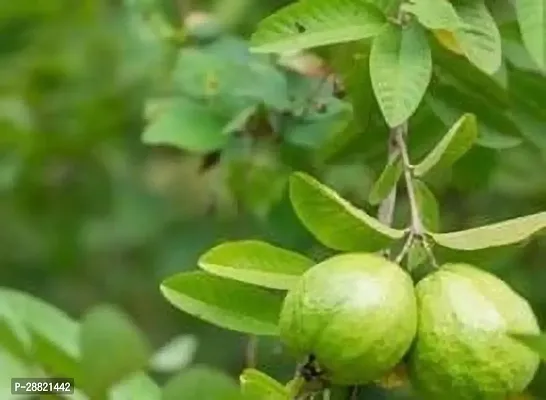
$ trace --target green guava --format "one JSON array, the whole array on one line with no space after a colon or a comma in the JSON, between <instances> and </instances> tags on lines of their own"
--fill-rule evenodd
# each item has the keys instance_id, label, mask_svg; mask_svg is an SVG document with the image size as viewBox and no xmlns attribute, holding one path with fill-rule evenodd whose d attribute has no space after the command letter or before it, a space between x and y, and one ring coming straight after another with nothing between
<instances>
[{"instance_id":1,"label":"green guava","mask_svg":"<svg viewBox=\"0 0 546 400\"><path fill-rule=\"evenodd\" d=\"M532 380L539 366L539 357L506 334L511 333L536 334L540 331L536 318L528 302L509 287L505 282L493 275L469 265L459 264L449 264L420 281L416 288L419 313L417 335L414 345L409 355L409 373L412 383L425 399L460 400L505 400L508 396L522 392Z\"/></svg>"},{"instance_id":2,"label":"green guava","mask_svg":"<svg viewBox=\"0 0 546 400\"><path fill-rule=\"evenodd\" d=\"M281 312L279 325L281 339L287 347L300 356L313 355L329 381L336 384L363 384L379 378L395 366L407 352L415 336L417 309L413 283L409 275L397 265L377 255L360 253L337 255L310 268L287 295Z\"/></svg>"}]
</instances>

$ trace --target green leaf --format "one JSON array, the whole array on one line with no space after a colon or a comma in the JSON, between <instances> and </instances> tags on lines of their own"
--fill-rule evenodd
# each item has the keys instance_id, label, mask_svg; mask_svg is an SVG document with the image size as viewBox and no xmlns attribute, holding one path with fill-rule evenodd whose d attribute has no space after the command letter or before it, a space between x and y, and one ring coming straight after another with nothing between
<instances>
[{"instance_id":1,"label":"green leaf","mask_svg":"<svg viewBox=\"0 0 546 400\"><path fill-rule=\"evenodd\" d=\"M537 233L546 227L546 212L541 212L536 214L520 217L513 219L480 227L462 231L447 233L432 233L431 236L436 243L442 246L453 249L460 250L469 251L495 247L505 246L518 243Z\"/></svg>"},{"instance_id":2,"label":"green leaf","mask_svg":"<svg viewBox=\"0 0 546 400\"><path fill-rule=\"evenodd\" d=\"M415 22L404 28L390 23L374 40L370 56L370 73L373 90L388 125L392 127L398 126L409 118L417 109L426 91L432 75L432 60L429 45L423 29Z\"/></svg>"},{"instance_id":3,"label":"green leaf","mask_svg":"<svg viewBox=\"0 0 546 400\"><path fill-rule=\"evenodd\" d=\"M146 367L151 351L150 346L142 332L138 329L126 315L117 309L109 306L98 306L89 311L82 320L80 336L80 344L82 355L82 367L85 391L92 397L106 392L111 386L141 369Z\"/></svg>"},{"instance_id":4,"label":"green leaf","mask_svg":"<svg viewBox=\"0 0 546 400\"><path fill-rule=\"evenodd\" d=\"M523 42L526 48L536 63L544 70L546 70L546 1L542 0L519 0L514 3L516 11L517 19L519 24Z\"/></svg>"},{"instance_id":5,"label":"green leaf","mask_svg":"<svg viewBox=\"0 0 546 400\"><path fill-rule=\"evenodd\" d=\"M511 334L510 336L523 344L528 347L539 355L542 359L542 360L546 361L546 334L539 335L519 334Z\"/></svg>"},{"instance_id":6,"label":"green leaf","mask_svg":"<svg viewBox=\"0 0 546 400\"><path fill-rule=\"evenodd\" d=\"M251 39L252 51L262 53L275 53L296 51L304 49L338 43L353 41L370 37L377 34L385 22L384 16L374 7L365 0L302 0L285 7L263 20Z\"/></svg>"},{"instance_id":7,"label":"green leaf","mask_svg":"<svg viewBox=\"0 0 546 400\"><path fill-rule=\"evenodd\" d=\"M377 205L388 196L397 183L403 171L403 166L401 158L399 155L391 159L386 166L377 180L372 187L368 197L368 202L372 205Z\"/></svg>"},{"instance_id":8,"label":"green leaf","mask_svg":"<svg viewBox=\"0 0 546 400\"><path fill-rule=\"evenodd\" d=\"M250 334L263 335L278 335L277 321L283 298L282 294L272 292L268 290L201 272L188 272L175 275L166 279L161 285L161 292L172 305L189 314L223 328Z\"/></svg>"},{"instance_id":9,"label":"green leaf","mask_svg":"<svg viewBox=\"0 0 546 400\"><path fill-rule=\"evenodd\" d=\"M462 21L462 27L453 32L458 43L469 61L484 72L491 75L501 67L502 59L501 36L495 21L486 6L484 0L460 0L453 3L459 17Z\"/></svg>"},{"instance_id":10,"label":"green leaf","mask_svg":"<svg viewBox=\"0 0 546 400\"><path fill-rule=\"evenodd\" d=\"M167 382L163 389L161 399L164 400L224 400L243 400L244 398L240 391L236 382L223 373L214 369L204 366L196 366L182 371Z\"/></svg>"},{"instance_id":11,"label":"green leaf","mask_svg":"<svg viewBox=\"0 0 546 400\"><path fill-rule=\"evenodd\" d=\"M249 400L290 400L290 395L287 389L279 382L267 375L255 369L245 369L240 377L241 391Z\"/></svg>"},{"instance_id":12,"label":"green leaf","mask_svg":"<svg viewBox=\"0 0 546 400\"><path fill-rule=\"evenodd\" d=\"M439 29L443 29L451 31L458 29L461 24L461 22L454 8L448 0L413 0L413 2L403 4L404 9L416 16L420 23L427 28L435 30Z\"/></svg>"},{"instance_id":13,"label":"green leaf","mask_svg":"<svg viewBox=\"0 0 546 400\"><path fill-rule=\"evenodd\" d=\"M222 132L225 126L229 121L225 118L220 117L205 105L185 98L179 97L163 109L147 126L142 136L142 140L145 144L170 146L196 153L206 153L224 148L230 137Z\"/></svg>"},{"instance_id":14,"label":"green leaf","mask_svg":"<svg viewBox=\"0 0 546 400\"><path fill-rule=\"evenodd\" d=\"M111 400L157 400L161 399L161 390L159 387L149 376L142 372L138 372L132 375L116 384L109 392Z\"/></svg>"},{"instance_id":15,"label":"green leaf","mask_svg":"<svg viewBox=\"0 0 546 400\"><path fill-rule=\"evenodd\" d=\"M421 217L421 221L427 230L435 232L439 230L440 215L439 204L434 195L425 183L419 179L415 179L413 183L417 205L418 205Z\"/></svg>"},{"instance_id":16,"label":"green leaf","mask_svg":"<svg viewBox=\"0 0 546 400\"><path fill-rule=\"evenodd\" d=\"M388 246L393 242L400 239L404 236L404 231L391 228L382 224L377 220L351 204L331 189L325 186L310 176L303 173L294 173L290 179L290 198L297 216L311 233L324 245L333 249L345 251L377 251Z\"/></svg>"},{"instance_id":17,"label":"green leaf","mask_svg":"<svg viewBox=\"0 0 546 400\"><path fill-rule=\"evenodd\" d=\"M52 374L59 376L70 376L78 380L79 376L79 359L80 353L78 343L79 325L63 312L39 299L28 294L5 288L0 288L0 298L8 302L9 306L17 315L20 322L29 330L31 337L31 344L30 353L35 361ZM27 341L19 323L12 320L12 329L17 325L17 335L23 346Z\"/></svg>"},{"instance_id":18,"label":"green leaf","mask_svg":"<svg viewBox=\"0 0 546 400\"><path fill-rule=\"evenodd\" d=\"M4 293L0 292L0 346L8 351L13 355L20 359L26 359L29 355L32 343L31 342L31 336L21 316L17 310L16 305L12 304L11 298Z\"/></svg>"},{"instance_id":19,"label":"green leaf","mask_svg":"<svg viewBox=\"0 0 546 400\"><path fill-rule=\"evenodd\" d=\"M198 263L201 268L208 272L222 277L274 289L288 290L295 284L301 275L313 265L314 261L302 255L263 242L249 240L247 241L229 242L220 245L210 250L199 259Z\"/></svg>"},{"instance_id":20,"label":"green leaf","mask_svg":"<svg viewBox=\"0 0 546 400\"><path fill-rule=\"evenodd\" d=\"M452 165L470 149L476 141L478 133L476 116L469 114L464 114L451 128L448 132L436 146L420 163L415 166L414 170L415 176L423 176L435 169L437 170L444 169Z\"/></svg>"}]
</instances>

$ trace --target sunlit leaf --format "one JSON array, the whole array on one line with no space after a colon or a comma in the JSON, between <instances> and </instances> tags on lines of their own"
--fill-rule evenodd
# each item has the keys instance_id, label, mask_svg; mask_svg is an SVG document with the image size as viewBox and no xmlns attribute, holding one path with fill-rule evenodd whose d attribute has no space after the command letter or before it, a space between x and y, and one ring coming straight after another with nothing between
<instances>
[{"instance_id":1,"label":"sunlit leaf","mask_svg":"<svg viewBox=\"0 0 546 400\"><path fill-rule=\"evenodd\" d=\"M287 389L280 383L269 376L255 369L245 369L239 378L242 392L249 400L290 400L290 395Z\"/></svg>"},{"instance_id":2,"label":"sunlit leaf","mask_svg":"<svg viewBox=\"0 0 546 400\"><path fill-rule=\"evenodd\" d=\"M172 339L162 347L156 351L150 360L150 367L154 370L160 372L172 372L185 367L191 364L193 360L198 347L198 340L195 336L186 334L178 336Z\"/></svg>"},{"instance_id":3,"label":"sunlit leaf","mask_svg":"<svg viewBox=\"0 0 546 400\"><path fill-rule=\"evenodd\" d=\"M247 240L249 241L228 242L217 246L205 253L198 261L199 266L206 271L219 276L274 289L290 289L297 281L299 277L314 264L313 260L297 253L280 248L263 242Z\"/></svg>"},{"instance_id":4,"label":"sunlit leaf","mask_svg":"<svg viewBox=\"0 0 546 400\"><path fill-rule=\"evenodd\" d=\"M539 232L546 227L546 212L542 212L536 214L520 217L513 219L480 227L457 232L445 233L431 233L433 240L440 245L448 248L469 251L504 246L520 242Z\"/></svg>"},{"instance_id":5,"label":"sunlit leaf","mask_svg":"<svg viewBox=\"0 0 546 400\"><path fill-rule=\"evenodd\" d=\"M151 351L150 346L145 336L132 322L126 315L117 309L107 306L99 306L89 311L84 317L82 321L80 336L80 344L82 355L82 368L85 380L84 384L87 394L99 395L106 392L111 386L141 369L146 367Z\"/></svg>"},{"instance_id":6,"label":"sunlit leaf","mask_svg":"<svg viewBox=\"0 0 546 400\"><path fill-rule=\"evenodd\" d=\"M378 33L385 21L383 14L365 0L302 0L285 7L263 20L259 25L257 30L251 38L252 51L264 53L294 51L331 44L357 40L373 36Z\"/></svg>"},{"instance_id":7,"label":"sunlit leaf","mask_svg":"<svg viewBox=\"0 0 546 400\"><path fill-rule=\"evenodd\" d=\"M374 39L370 56L370 73L373 90L388 125L392 127L399 125L408 119L415 111L419 105L429 84L432 73L432 60L429 45L423 29L415 22L404 28L394 24L390 24Z\"/></svg>"},{"instance_id":8,"label":"sunlit leaf","mask_svg":"<svg viewBox=\"0 0 546 400\"><path fill-rule=\"evenodd\" d=\"M514 3L516 11L517 18L520 28L523 41L526 48L537 64L546 70L546 1L542 0L519 0Z\"/></svg>"},{"instance_id":9,"label":"sunlit leaf","mask_svg":"<svg viewBox=\"0 0 546 400\"><path fill-rule=\"evenodd\" d=\"M453 32L458 44L470 62L486 73L493 74L500 68L502 60L501 37L495 21L486 6L484 0L461 0L452 3L462 21L462 27Z\"/></svg>"},{"instance_id":10,"label":"sunlit leaf","mask_svg":"<svg viewBox=\"0 0 546 400\"><path fill-rule=\"evenodd\" d=\"M161 292L170 303L177 308L189 314L215 325L228 329L251 334L262 335L274 335L278 333L277 323L283 297L281 293L275 293L262 288L219 277L202 272L189 272L178 274L168 278L161 284Z\"/></svg>"},{"instance_id":11,"label":"sunlit leaf","mask_svg":"<svg viewBox=\"0 0 546 400\"><path fill-rule=\"evenodd\" d=\"M404 9L415 15L421 24L429 29L437 30L439 29L443 29L451 31L456 29L462 24L454 8L448 0L414 0L403 5Z\"/></svg>"},{"instance_id":12,"label":"sunlit leaf","mask_svg":"<svg viewBox=\"0 0 546 400\"><path fill-rule=\"evenodd\" d=\"M414 173L418 176L424 176L432 170L446 168L450 166L466 153L473 145L476 140L478 134L476 117L471 114L465 114L454 124L448 132L430 153L418 164L414 167Z\"/></svg>"},{"instance_id":13,"label":"sunlit leaf","mask_svg":"<svg viewBox=\"0 0 546 400\"><path fill-rule=\"evenodd\" d=\"M378 220L368 215L363 211L357 208L341 197L333 190L325 186L310 176L302 173L294 173L290 180L290 197L296 213L301 221L314 236L326 246L337 250L350 251L376 251L386 247L394 241L402 238L405 233L401 230L397 230L381 224Z\"/></svg>"},{"instance_id":14,"label":"sunlit leaf","mask_svg":"<svg viewBox=\"0 0 546 400\"><path fill-rule=\"evenodd\" d=\"M400 156L396 156L390 160L375 183L373 185L368 197L368 202L373 205L377 205L384 199L385 199L396 185L403 171L403 165Z\"/></svg>"}]
</instances>

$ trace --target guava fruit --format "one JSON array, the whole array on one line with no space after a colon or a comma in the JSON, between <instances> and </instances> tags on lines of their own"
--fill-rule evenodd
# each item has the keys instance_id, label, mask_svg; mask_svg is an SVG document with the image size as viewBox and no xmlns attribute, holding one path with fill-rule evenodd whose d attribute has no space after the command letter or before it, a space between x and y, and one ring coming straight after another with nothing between
<instances>
[{"instance_id":1,"label":"guava fruit","mask_svg":"<svg viewBox=\"0 0 546 400\"><path fill-rule=\"evenodd\" d=\"M532 380L539 366L539 357L530 350L509 337L506 333L517 333L532 334L539 333L539 327L535 316L527 301L496 276L472 266L463 264L448 264L419 282L416 287L419 314L416 340L409 354L409 375L413 384L425 399L460 400L504 400L510 395L522 392Z\"/></svg>"},{"instance_id":2,"label":"guava fruit","mask_svg":"<svg viewBox=\"0 0 546 400\"><path fill-rule=\"evenodd\" d=\"M330 258L316 265L304 273L294 288L287 294L281 312L279 324L281 341L296 354L302 356L313 355L324 374L324 378L335 384L363 384L379 378L397 364L408 350L415 336L417 309L413 283L409 275L397 265L377 255L362 253L348 253Z\"/></svg>"}]
</instances>

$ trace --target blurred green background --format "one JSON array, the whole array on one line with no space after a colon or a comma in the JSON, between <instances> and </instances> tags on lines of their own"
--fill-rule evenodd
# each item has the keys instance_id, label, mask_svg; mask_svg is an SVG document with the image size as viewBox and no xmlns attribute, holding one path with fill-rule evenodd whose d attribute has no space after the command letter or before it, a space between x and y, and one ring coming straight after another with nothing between
<instances>
[{"instance_id":1,"label":"blurred green background","mask_svg":"<svg viewBox=\"0 0 546 400\"><path fill-rule=\"evenodd\" d=\"M214 366L236 376L243 369L246 337L222 330L177 311L160 296L159 283L172 273L195 268L198 256L214 244L237 239L262 239L321 259L330 254L308 234L294 216L286 195L286 178L292 170L305 170L315 175L370 212L376 211L365 201L370 188L385 164L387 131L374 105L354 112L355 120L369 119L366 129L336 129L348 100L336 100L327 84L321 99L330 106L326 115L304 120L288 119L287 135L276 136L256 122L252 131L226 137L221 146L199 145L185 149L143 144L141 137L146 128L149 100L167 92L189 95L207 88L193 86L213 61L191 61L173 68L181 48L208 49L219 71L227 71L235 58L242 63L246 56L246 40L260 19L286 2L276 0L84 0L0 1L0 285L33 294L77 319L91 307L102 303L115 304L129 315L157 349L182 334L189 362ZM440 203L442 231L470 227L546 209L546 77L528 64L508 19L504 30L507 61L499 75L490 81L465 65L449 69L449 55L441 54L430 97L410 123L412 153L419 158L444 132L452 112L474 111L483 122L481 142L451 170L429 182ZM487 258L482 264L502 277L528 298L546 328L546 240L540 236L500 257ZM287 93L277 93L280 87L255 84L269 106L283 116L282 106L275 107L277 96L294 97L312 92L319 79L303 76L291 69L278 67ZM264 339L259 343L258 366L279 379L287 379L293 373L294 361L273 339ZM221 104L234 117L247 110L248 104L233 106L243 96L237 92L247 77L242 69L231 90ZM160 38L167 24L178 28L187 22L186 38ZM546 374L543 370L534 383L535 394L546 393ZM159 383L176 370L176 366L153 372ZM403 197L395 220L400 223L408 213ZM192 125L180 127L178 134L191 136ZM211 14L202 24L196 24L201 11ZM365 87L367 70L355 71ZM307 74L313 67L303 62Z\"/></svg>"}]
</instances>

